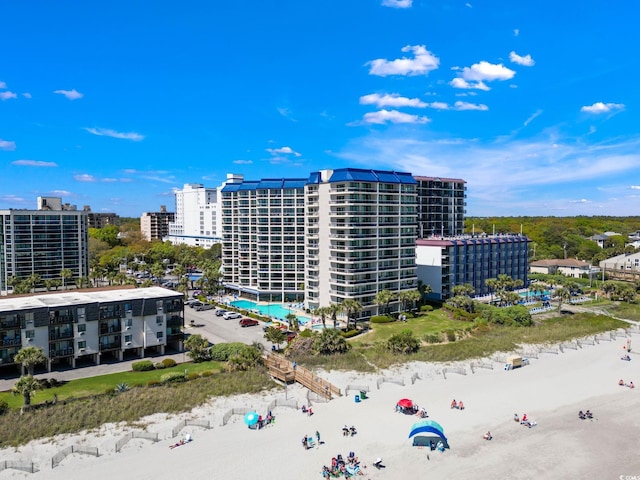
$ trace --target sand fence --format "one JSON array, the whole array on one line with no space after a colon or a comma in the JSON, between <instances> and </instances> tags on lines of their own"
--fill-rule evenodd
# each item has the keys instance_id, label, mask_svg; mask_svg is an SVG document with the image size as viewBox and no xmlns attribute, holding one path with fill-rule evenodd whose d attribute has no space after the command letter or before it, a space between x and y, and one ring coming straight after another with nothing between
<instances>
[{"instance_id":1,"label":"sand fence","mask_svg":"<svg viewBox=\"0 0 640 480\"><path fill-rule=\"evenodd\" d=\"M91 455L98 457L99 456L99 452L97 447L91 447L76 445L72 445L65 448L53 456L51 460L51 465L52 469L56 467L70 454L77 453Z\"/></svg>"},{"instance_id":2,"label":"sand fence","mask_svg":"<svg viewBox=\"0 0 640 480\"><path fill-rule=\"evenodd\" d=\"M34 473L38 471L33 462L17 461L6 460L4 461L0 461L0 472L7 469L13 469L23 471L29 473Z\"/></svg>"},{"instance_id":3,"label":"sand fence","mask_svg":"<svg viewBox=\"0 0 640 480\"><path fill-rule=\"evenodd\" d=\"M208 430L212 428L211 422L207 420L189 419L185 419L180 422L175 426L173 427L172 432L172 438L175 438L182 430L184 428L188 426L200 427Z\"/></svg>"},{"instance_id":4,"label":"sand fence","mask_svg":"<svg viewBox=\"0 0 640 480\"><path fill-rule=\"evenodd\" d=\"M158 433L145 432L141 431L132 431L127 434L116 442L115 448L115 452L120 452L124 445L130 441L131 439L138 438L149 440L154 443L159 441Z\"/></svg>"},{"instance_id":5,"label":"sand fence","mask_svg":"<svg viewBox=\"0 0 640 480\"><path fill-rule=\"evenodd\" d=\"M298 409L298 404L297 400L293 399L275 399L269 403L266 408L266 411L271 411L277 407L286 407L294 409ZM221 425L225 426L233 416L237 415L241 415L243 416L250 412L256 411L256 408L232 408L226 412L223 416Z\"/></svg>"}]
</instances>

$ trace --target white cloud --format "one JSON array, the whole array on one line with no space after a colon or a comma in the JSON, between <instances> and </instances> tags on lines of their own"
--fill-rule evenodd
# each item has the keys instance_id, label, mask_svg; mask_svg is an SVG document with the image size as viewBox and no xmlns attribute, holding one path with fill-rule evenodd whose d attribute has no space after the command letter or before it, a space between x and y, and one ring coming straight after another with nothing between
<instances>
[{"instance_id":1,"label":"white cloud","mask_svg":"<svg viewBox=\"0 0 640 480\"><path fill-rule=\"evenodd\" d=\"M631 189L640 190L640 186L634 185L633 185L629 187Z\"/></svg>"},{"instance_id":2,"label":"white cloud","mask_svg":"<svg viewBox=\"0 0 640 480\"><path fill-rule=\"evenodd\" d=\"M366 113L363 117L363 122L367 124L383 124L387 123L402 124L422 124L431 121L428 117L413 115L404 113L394 110L389 111L384 109L379 111Z\"/></svg>"},{"instance_id":3,"label":"white cloud","mask_svg":"<svg viewBox=\"0 0 640 480\"><path fill-rule=\"evenodd\" d=\"M382 95L378 94L371 94L360 97L360 104L365 105L373 104L380 108L387 106L394 107L410 107L423 108L427 106L427 104L423 102L418 98L407 98L394 93L395 94L386 94Z\"/></svg>"},{"instance_id":4,"label":"white cloud","mask_svg":"<svg viewBox=\"0 0 640 480\"><path fill-rule=\"evenodd\" d=\"M590 203L590 201L586 199L582 198L583 199L575 200L571 200L570 203L582 203L580 204Z\"/></svg>"},{"instance_id":5,"label":"white cloud","mask_svg":"<svg viewBox=\"0 0 640 480\"><path fill-rule=\"evenodd\" d=\"M0 81L0 89L6 89L7 87L6 88L6 83L2 81Z\"/></svg>"},{"instance_id":6,"label":"white cloud","mask_svg":"<svg viewBox=\"0 0 640 480\"><path fill-rule=\"evenodd\" d=\"M509 55L510 61L517 64L524 66L531 66L535 65L535 61L532 58L530 54L525 55L524 57L519 55L514 51L512 51Z\"/></svg>"},{"instance_id":7,"label":"white cloud","mask_svg":"<svg viewBox=\"0 0 640 480\"><path fill-rule=\"evenodd\" d=\"M469 3L465 3L465 6L469 8L474 8L471 6L473 5Z\"/></svg>"},{"instance_id":8,"label":"white cloud","mask_svg":"<svg viewBox=\"0 0 640 480\"><path fill-rule=\"evenodd\" d=\"M49 193L53 196L67 197L73 195L71 192L65 190L54 190L50 192Z\"/></svg>"},{"instance_id":9,"label":"white cloud","mask_svg":"<svg viewBox=\"0 0 640 480\"><path fill-rule=\"evenodd\" d=\"M488 110L488 106L483 104L475 104L467 102L460 101L456 101L454 105L455 110L469 110L486 111Z\"/></svg>"},{"instance_id":10,"label":"white cloud","mask_svg":"<svg viewBox=\"0 0 640 480\"><path fill-rule=\"evenodd\" d=\"M98 180L93 175L87 174L77 174L79 175L74 175L73 179L79 182L95 182Z\"/></svg>"},{"instance_id":11,"label":"white cloud","mask_svg":"<svg viewBox=\"0 0 640 480\"><path fill-rule=\"evenodd\" d=\"M487 85L480 81L478 82L467 82L464 78L456 77L449 83L452 87L460 89L476 89L486 91L491 90Z\"/></svg>"},{"instance_id":12,"label":"white cloud","mask_svg":"<svg viewBox=\"0 0 640 480\"><path fill-rule=\"evenodd\" d=\"M519 36L520 32L520 30L518 29L514 29L513 32L514 36L517 37Z\"/></svg>"},{"instance_id":13,"label":"white cloud","mask_svg":"<svg viewBox=\"0 0 640 480\"><path fill-rule=\"evenodd\" d=\"M23 159L21 160L17 160L12 162L13 165L22 166L45 167L55 167L59 166L54 162L52 162L33 160Z\"/></svg>"},{"instance_id":14,"label":"white cloud","mask_svg":"<svg viewBox=\"0 0 640 480\"><path fill-rule=\"evenodd\" d=\"M537 110L537 111L533 113L530 117L525 120L524 125L525 126L526 126L530 123L536 118L544 112L541 110Z\"/></svg>"},{"instance_id":15,"label":"white cloud","mask_svg":"<svg viewBox=\"0 0 640 480\"><path fill-rule=\"evenodd\" d=\"M609 103L597 102L590 106L583 106L581 109L582 112L597 114L608 113L612 111L621 110L625 109L625 105L623 104Z\"/></svg>"},{"instance_id":16,"label":"white cloud","mask_svg":"<svg viewBox=\"0 0 640 480\"><path fill-rule=\"evenodd\" d=\"M445 102L432 102L427 105L430 108L440 110L446 110L450 109L450 106Z\"/></svg>"},{"instance_id":17,"label":"white cloud","mask_svg":"<svg viewBox=\"0 0 640 480\"><path fill-rule=\"evenodd\" d=\"M402 58L389 61L385 59L378 59L365 63L370 66L369 74L373 75L383 76L392 75L407 75L411 76L420 75L426 75L431 71L437 69L439 65L439 58L434 55L426 49L424 45L418 45L414 46L406 46L402 48L402 52L412 52L415 58Z\"/></svg>"},{"instance_id":18,"label":"white cloud","mask_svg":"<svg viewBox=\"0 0 640 480\"><path fill-rule=\"evenodd\" d=\"M508 68L501 64L492 64L486 61L482 61L469 67L463 67L461 77L468 81L477 81L481 82L485 81L502 80L500 81L512 79L516 72Z\"/></svg>"},{"instance_id":19,"label":"white cloud","mask_svg":"<svg viewBox=\"0 0 640 480\"><path fill-rule=\"evenodd\" d=\"M85 128L86 131L94 135L101 136L106 136L119 139L123 139L135 141L142 141L145 137L139 133L133 132L118 132L114 130L110 129L98 128Z\"/></svg>"},{"instance_id":20,"label":"white cloud","mask_svg":"<svg viewBox=\"0 0 640 480\"><path fill-rule=\"evenodd\" d=\"M16 143L12 141L8 141L0 139L0 150L11 151L15 150L16 148Z\"/></svg>"},{"instance_id":21,"label":"white cloud","mask_svg":"<svg viewBox=\"0 0 640 480\"><path fill-rule=\"evenodd\" d=\"M28 202L25 198L16 196L16 195L9 194L7 195L0 195L0 202L22 205L27 204Z\"/></svg>"},{"instance_id":22,"label":"white cloud","mask_svg":"<svg viewBox=\"0 0 640 480\"><path fill-rule=\"evenodd\" d=\"M240 165L248 165L253 164L253 161L251 160L247 160L237 159L239 160L234 160L232 163Z\"/></svg>"},{"instance_id":23,"label":"white cloud","mask_svg":"<svg viewBox=\"0 0 640 480\"><path fill-rule=\"evenodd\" d=\"M382 0L382 6L384 6L394 8L410 8L412 5L413 0Z\"/></svg>"},{"instance_id":24,"label":"white cloud","mask_svg":"<svg viewBox=\"0 0 640 480\"><path fill-rule=\"evenodd\" d=\"M0 92L0 100L4 100L13 99L17 98L17 94L13 92L9 91L2 91L4 92Z\"/></svg>"},{"instance_id":25,"label":"white cloud","mask_svg":"<svg viewBox=\"0 0 640 480\"><path fill-rule=\"evenodd\" d=\"M278 107L277 110L279 114L288 119L294 122L298 121L293 117L293 113L289 108L283 107Z\"/></svg>"},{"instance_id":26,"label":"white cloud","mask_svg":"<svg viewBox=\"0 0 640 480\"><path fill-rule=\"evenodd\" d=\"M71 90L64 90L60 89L62 90L57 90L52 93L57 94L59 94L64 95L67 99L72 100L74 100L82 98L85 95L73 89Z\"/></svg>"},{"instance_id":27,"label":"white cloud","mask_svg":"<svg viewBox=\"0 0 640 480\"><path fill-rule=\"evenodd\" d=\"M31 99L32 97L32 95L30 93L26 92L21 94L24 95L22 96L28 99Z\"/></svg>"},{"instance_id":28,"label":"white cloud","mask_svg":"<svg viewBox=\"0 0 640 480\"><path fill-rule=\"evenodd\" d=\"M287 146L284 147L272 149L267 149L265 150L273 155L278 155L282 154L293 155L296 157L300 157L302 155L289 147Z\"/></svg>"}]
</instances>

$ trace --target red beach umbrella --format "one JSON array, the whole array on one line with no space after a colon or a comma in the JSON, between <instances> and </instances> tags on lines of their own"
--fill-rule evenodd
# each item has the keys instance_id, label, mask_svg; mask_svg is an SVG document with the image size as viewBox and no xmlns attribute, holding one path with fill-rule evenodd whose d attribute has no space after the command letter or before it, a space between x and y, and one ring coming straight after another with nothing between
<instances>
[{"instance_id":1,"label":"red beach umbrella","mask_svg":"<svg viewBox=\"0 0 640 480\"><path fill-rule=\"evenodd\" d=\"M398 405L403 408L412 408L414 404L413 404L412 400L405 398L403 398L397 402Z\"/></svg>"}]
</instances>

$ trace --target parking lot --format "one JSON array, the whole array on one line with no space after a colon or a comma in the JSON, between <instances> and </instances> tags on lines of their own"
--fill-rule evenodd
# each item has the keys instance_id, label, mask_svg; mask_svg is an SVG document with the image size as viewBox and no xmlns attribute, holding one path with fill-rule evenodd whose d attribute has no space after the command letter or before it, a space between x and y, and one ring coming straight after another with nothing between
<instances>
[{"instance_id":1,"label":"parking lot","mask_svg":"<svg viewBox=\"0 0 640 480\"><path fill-rule=\"evenodd\" d=\"M271 349L272 344L264 339L264 333L262 328L264 324L261 321L258 326L241 327L239 323L239 319L232 319L226 320L221 316L215 316L215 309L203 311L198 311L187 306L185 309L185 330L187 334L200 334L208 339L211 343L237 342L241 342L249 344L256 342L262 343L266 349Z\"/></svg>"}]
</instances>

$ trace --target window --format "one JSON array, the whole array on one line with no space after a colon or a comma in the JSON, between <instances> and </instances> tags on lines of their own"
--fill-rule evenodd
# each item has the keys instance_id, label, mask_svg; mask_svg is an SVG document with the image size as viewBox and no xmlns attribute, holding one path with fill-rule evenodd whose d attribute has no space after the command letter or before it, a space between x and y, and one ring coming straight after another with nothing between
<instances>
[{"instance_id":1,"label":"window","mask_svg":"<svg viewBox=\"0 0 640 480\"><path fill-rule=\"evenodd\" d=\"M25 336L27 339L31 339L35 338L35 330L25 330Z\"/></svg>"},{"instance_id":2,"label":"window","mask_svg":"<svg viewBox=\"0 0 640 480\"><path fill-rule=\"evenodd\" d=\"M86 341L78 341L78 348L81 349L85 349L86 347Z\"/></svg>"},{"instance_id":3,"label":"window","mask_svg":"<svg viewBox=\"0 0 640 480\"><path fill-rule=\"evenodd\" d=\"M124 339L125 343L131 343L132 341L132 335L125 335Z\"/></svg>"},{"instance_id":4,"label":"window","mask_svg":"<svg viewBox=\"0 0 640 480\"><path fill-rule=\"evenodd\" d=\"M164 332L160 331L156 334L158 340L159 340L163 339L164 335Z\"/></svg>"},{"instance_id":5,"label":"window","mask_svg":"<svg viewBox=\"0 0 640 480\"><path fill-rule=\"evenodd\" d=\"M128 318L124 320L124 323L125 327L131 327L132 325L132 319L130 318Z\"/></svg>"},{"instance_id":6,"label":"window","mask_svg":"<svg viewBox=\"0 0 640 480\"><path fill-rule=\"evenodd\" d=\"M86 324L79 324L78 323L77 328L78 333L82 333L86 332Z\"/></svg>"},{"instance_id":7,"label":"window","mask_svg":"<svg viewBox=\"0 0 640 480\"><path fill-rule=\"evenodd\" d=\"M157 316L156 319L156 323L157 325L161 325L163 324L163 320L164 320L163 316Z\"/></svg>"}]
</instances>

